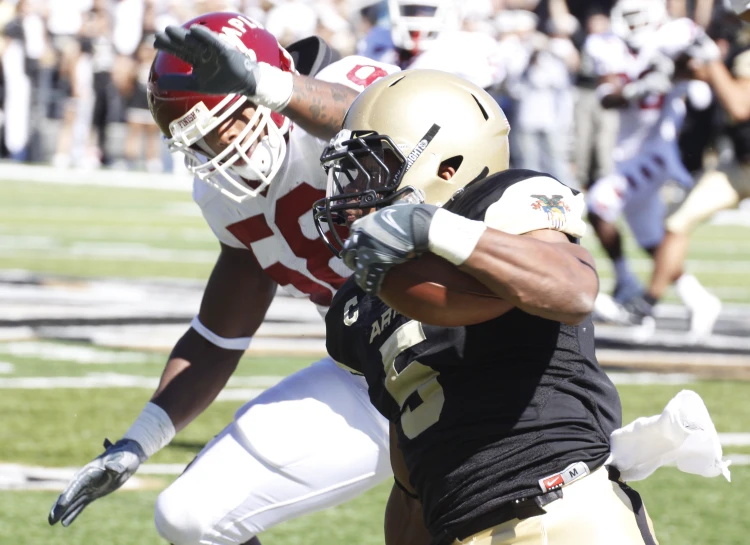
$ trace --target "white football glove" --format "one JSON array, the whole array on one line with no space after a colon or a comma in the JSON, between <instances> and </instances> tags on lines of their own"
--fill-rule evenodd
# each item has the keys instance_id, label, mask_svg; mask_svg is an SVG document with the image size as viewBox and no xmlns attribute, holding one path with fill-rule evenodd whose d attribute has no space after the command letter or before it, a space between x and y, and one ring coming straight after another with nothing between
<instances>
[{"instance_id":1,"label":"white football glove","mask_svg":"<svg viewBox=\"0 0 750 545\"><path fill-rule=\"evenodd\" d=\"M671 90L672 86L672 81L670 76L664 73L657 71L652 71L636 81L629 83L623 88L622 93L623 97L628 101L639 100L649 94L665 94Z\"/></svg>"},{"instance_id":2,"label":"white football glove","mask_svg":"<svg viewBox=\"0 0 750 545\"><path fill-rule=\"evenodd\" d=\"M717 44L701 29L694 42L685 51L688 56L698 61L705 63L716 61L721 59L721 52Z\"/></svg>"}]
</instances>

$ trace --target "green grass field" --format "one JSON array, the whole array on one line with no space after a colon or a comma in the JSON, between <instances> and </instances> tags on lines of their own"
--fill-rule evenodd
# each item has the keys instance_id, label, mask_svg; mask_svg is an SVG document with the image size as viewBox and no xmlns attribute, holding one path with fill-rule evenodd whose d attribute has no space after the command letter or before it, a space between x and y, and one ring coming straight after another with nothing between
<instances>
[{"instance_id":1,"label":"green grass field","mask_svg":"<svg viewBox=\"0 0 750 545\"><path fill-rule=\"evenodd\" d=\"M0 414L4 415L0 433L0 462L51 467L79 466L98 454L103 437L116 438L126 429L150 394L149 388L116 388L84 389L70 388L21 390L0 387ZM160 544L151 522L153 505L159 490L168 484L174 476L148 476L149 490L121 491L92 505L69 529L47 527L46 514L56 496L56 492L0 491L0 543L29 544L94 545L104 542L118 544ZM663 545L702 544L747 544L748 524L744 507L750 498L750 466L733 467L733 483L684 474L673 468L664 468L645 481L634 485L644 496ZM348 505L300 519L268 532L264 542L273 545L322 544L337 545L382 543L382 512L390 484L382 485ZM660 412L667 401L685 386L698 392L706 402L719 432L747 432L750 428L750 404L746 404L747 383L724 381L703 381L685 385L620 385L625 421ZM157 378L164 358L151 353L123 352L123 362L111 364L85 364L9 354L0 343L0 360L15 367L1 377L5 380L24 377L55 376L80 376L92 373L115 373ZM229 422L240 401L218 401L177 437L172 444L153 457L150 463L187 464L204 443ZM245 358L237 374L241 379L285 375L309 363L309 358ZM747 448L728 448L725 455L749 452ZM135 362L125 361L130 353Z\"/></svg>"},{"instance_id":2,"label":"green grass field","mask_svg":"<svg viewBox=\"0 0 750 545\"><path fill-rule=\"evenodd\" d=\"M149 190L0 182L0 270L16 269L40 273L88 277L155 277L206 279L215 258L218 245L186 193ZM151 393L150 388L50 388L18 389L18 380L25 378L91 377L107 374L155 379L161 372L166 355L134 351L105 350L72 343L0 342L0 462L53 467L80 466L99 453L104 436L114 440L125 430ZM92 505L70 528L49 528L45 519L57 492L0 491L0 545L97 545L101 544L144 545L161 543L152 525L153 504L158 493L174 476L147 476L150 489L119 492ZM684 474L667 467L634 487L643 493L662 545L743 545L749 543L750 466L732 467L733 483ZM291 522L262 535L265 545L382 545L382 514L390 483L385 483L352 503ZM726 301L750 303L750 228L706 225L697 232L690 256L697 277ZM625 423L638 416L659 413L670 398L686 386L702 395L720 432L750 433L750 408L747 383L727 381L702 381L684 385L621 385ZM149 462L184 464L230 420L241 401L218 401L170 444ZM246 358L228 389L247 388L249 384L265 385L310 363L310 357ZM637 267L645 278L649 264L628 242ZM750 447L731 447L724 454L750 454ZM600 259L603 280L609 278L609 265ZM593 238L586 243L600 256Z\"/></svg>"}]
</instances>

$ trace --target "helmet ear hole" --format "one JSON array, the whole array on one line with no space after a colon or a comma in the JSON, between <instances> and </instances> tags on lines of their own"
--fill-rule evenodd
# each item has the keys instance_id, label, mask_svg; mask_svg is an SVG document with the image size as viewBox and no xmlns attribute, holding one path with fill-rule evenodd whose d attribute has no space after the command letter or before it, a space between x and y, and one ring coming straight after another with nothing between
<instances>
[{"instance_id":1,"label":"helmet ear hole","mask_svg":"<svg viewBox=\"0 0 750 545\"><path fill-rule=\"evenodd\" d=\"M441 170L447 167L451 168L457 172L463 161L463 156L458 155L453 157L452 157L441 162L439 168Z\"/></svg>"},{"instance_id":2,"label":"helmet ear hole","mask_svg":"<svg viewBox=\"0 0 750 545\"><path fill-rule=\"evenodd\" d=\"M443 180L448 181L455 176L463 160L463 156L455 156L453 157L441 162L438 168L437 176Z\"/></svg>"}]
</instances>

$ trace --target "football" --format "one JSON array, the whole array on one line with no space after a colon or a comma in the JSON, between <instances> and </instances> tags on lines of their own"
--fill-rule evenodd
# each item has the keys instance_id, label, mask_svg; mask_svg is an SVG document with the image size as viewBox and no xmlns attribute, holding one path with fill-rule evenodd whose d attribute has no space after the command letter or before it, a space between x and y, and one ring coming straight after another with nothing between
<instances>
[{"instance_id":1,"label":"football","mask_svg":"<svg viewBox=\"0 0 750 545\"><path fill-rule=\"evenodd\" d=\"M379 296L382 301L401 314L426 324L444 327L454 327L477 324L498 317L512 309L514 306L493 293L489 289L476 279L441 257L429 253L418 258L393 267L386 275Z\"/></svg>"}]
</instances>

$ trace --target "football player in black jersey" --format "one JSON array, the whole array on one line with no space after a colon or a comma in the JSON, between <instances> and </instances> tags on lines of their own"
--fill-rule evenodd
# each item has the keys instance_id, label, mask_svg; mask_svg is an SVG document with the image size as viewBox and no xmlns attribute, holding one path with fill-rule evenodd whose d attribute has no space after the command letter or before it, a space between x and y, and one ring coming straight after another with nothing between
<instances>
[{"instance_id":1,"label":"football player in black jersey","mask_svg":"<svg viewBox=\"0 0 750 545\"><path fill-rule=\"evenodd\" d=\"M315 208L317 227L355 273L336 295L326 318L328 351L336 361L366 375L371 401L391 422L392 462L397 479L386 512L386 541L421 543L416 523L403 520L420 509L432 543L588 545L656 544L639 494L618 480L617 471L604 465L610 453L609 435L622 424L618 392L598 364L594 351L594 328L589 316L599 286L593 257L577 243L584 232L582 196L548 175L524 170L508 170L508 125L502 110L486 92L465 80L438 71L410 70L383 78L357 98L346 115L342 131L320 158L329 174L329 196ZM389 267L428 252L444 257L515 307L489 322L450 328L427 325L394 312L376 296ZM348 240L342 241L334 227L342 222L351 225Z\"/></svg>"}]
</instances>

